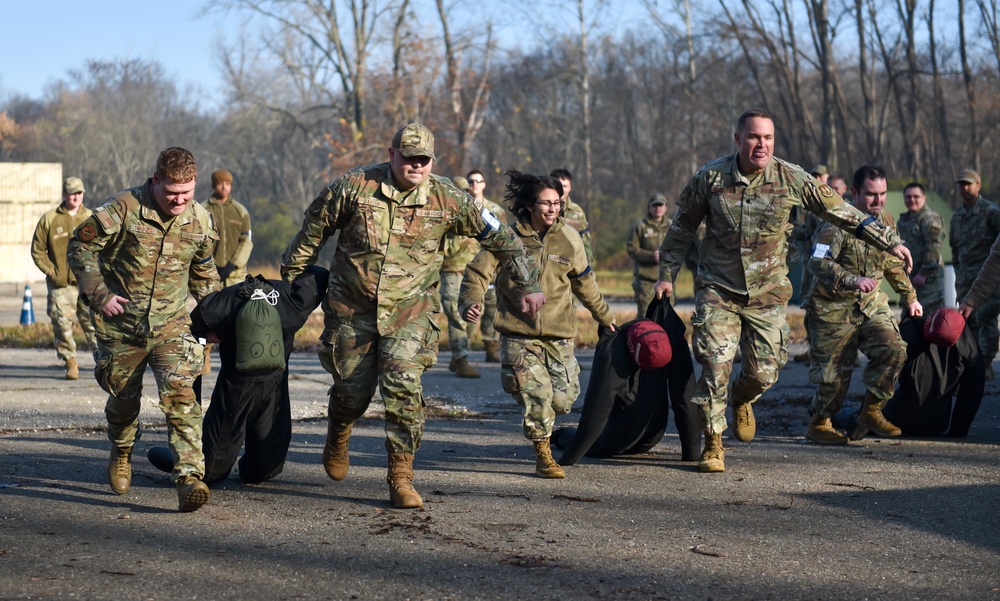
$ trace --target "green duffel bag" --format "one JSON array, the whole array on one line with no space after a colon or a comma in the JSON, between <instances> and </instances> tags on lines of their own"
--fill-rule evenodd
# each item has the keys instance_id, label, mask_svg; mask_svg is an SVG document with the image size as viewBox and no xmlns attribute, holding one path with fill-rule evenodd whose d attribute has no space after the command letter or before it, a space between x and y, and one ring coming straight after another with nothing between
<instances>
[{"instance_id":1,"label":"green duffel bag","mask_svg":"<svg viewBox=\"0 0 1000 601\"><path fill-rule=\"evenodd\" d=\"M263 374L286 369L285 354L280 316L275 308L280 295L268 282L248 277L241 287L240 296L247 299L237 315L235 324L236 334L236 368L239 372L249 374Z\"/></svg>"}]
</instances>

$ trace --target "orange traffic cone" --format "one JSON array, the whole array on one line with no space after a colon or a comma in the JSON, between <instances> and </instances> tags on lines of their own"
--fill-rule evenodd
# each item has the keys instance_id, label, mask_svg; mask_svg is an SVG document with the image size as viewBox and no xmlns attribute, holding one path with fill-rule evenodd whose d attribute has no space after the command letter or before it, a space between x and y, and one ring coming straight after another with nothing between
<instances>
[{"instance_id":1,"label":"orange traffic cone","mask_svg":"<svg viewBox=\"0 0 1000 601\"><path fill-rule=\"evenodd\" d=\"M35 318L32 300L32 293L29 285L25 285L24 293L21 316L20 317L20 325L24 326L35 324Z\"/></svg>"}]
</instances>

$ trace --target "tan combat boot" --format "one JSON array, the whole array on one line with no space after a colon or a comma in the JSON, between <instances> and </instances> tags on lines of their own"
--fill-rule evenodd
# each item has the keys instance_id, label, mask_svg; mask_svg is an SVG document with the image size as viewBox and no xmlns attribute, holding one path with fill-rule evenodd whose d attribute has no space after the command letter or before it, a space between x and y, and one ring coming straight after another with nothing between
<instances>
[{"instance_id":1,"label":"tan combat boot","mask_svg":"<svg viewBox=\"0 0 1000 601\"><path fill-rule=\"evenodd\" d=\"M198 509L207 503L210 498L210 491L207 485L198 478L191 476L187 476L178 479L176 486L178 494L179 512L192 512Z\"/></svg>"},{"instance_id":2,"label":"tan combat boot","mask_svg":"<svg viewBox=\"0 0 1000 601\"><path fill-rule=\"evenodd\" d=\"M494 340L487 340L483 342L486 353L485 358L485 362L490 363L500 363L501 361L499 349L499 342Z\"/></svg>"},{"instance_id":3,"label":"tan combat boot","mask_svg":"<svg viewBox=\"0 0 1000 601\"><path fill-rule=\"evenodd\" d=\"M389 485L390 499L394 506L401 509L420 508L423 504L422 499L412 485L413 476L412 463L414 454L406 453L389 453L387 481Z\"/></svg>"},{"instance_id":4,"label":"tan combat boot","mask_svg":"<svg viewBox=\"0 0 1000 601\"><path fill-rule=\"evenodd\" d=\"M751 402L744 402L738 405L734 398L732 408L735 421L734 432L735 438L741 442L749 443L754 439L756 431L756 424Z\"/></svg>"},{"instance_id":5,"label":"tan combat boot","mask_svg":"<svg viewBox=\"0 0 1000 601\"><path fill-rule=\"evenodd\" d=\"M714 434L706 430L705 433L705 445L700 463L698 467L701 472L711 473L724 472L725 468L724 463L724 451L721 438L721 433Z\"/></svg>"},{"instance_id":6,"label":"tan combat boot","mask_svg":"<svg viewBox=\"0 0 1000 601\"><path fill-rule=\"evenodd\" d=\"M533 441L536 454L536 466L535 471L536 475L546 478L550 478L554 479L565 478L565 471L552 457L549 437L542 440Z\"/></svg>"},{"instance_id":7,"label":"tan combat boot","mask_svg":"<svg viewBox=\"0 0 1000 601\"><path fill-rule=\"evenodd\" d=\"M825 417L817 412L812 418L805 437L812 442L823 445L841 445L849 443L848 437L843 434L834 428L829 417Z\"/></svg>"},{"instance_id":8,"label":"tan combat boot","mask_svg":"<svg viewBox=\"0 0 1000 601\"><path fill-rule=\"evenodd\" d=\"M325 470L329 477L336 481L342 480L347 476L349 467L349 442L353 425L348 426L344 431L334 431L331 425L328 429L328 433L323 454L323 462Z\"/></svg>"},{"instance_id":9,"label":"tan combat boot","mask_svg":"<svg viewBox=\"0 0 1000 601\"><path fill-rule=\"evenodd\" d=\"M131 473L130 461L132 452L132 447L119 447L112 445L108 467L108 481L113 491L120 495L125 494L130 489Z\"/></svg>"},{"instance_id":10,"label":"tan combat boot","mask_svg":"<svg viewBox=\"0 0 1000 601\"><path fill-rule=\"evenodd\" d=\"M464 356L457 359L453 359L449 367L450 370L454 372L459 378L480 378L482 374L469 364L467 357Z\"/></svg>"},{"instance_id":11,"label":"tan combat boot","mask_svg":"<svg viewBox=\"0 0 1000 601\"><path fill-rule=\"evenodd\" d=\"M882 412L882 404L871 392L867 392L860 412L855 420L854 425L849 434L850 440L861 440L869 431L880 437L898 437L902 435L901 430L885 418Z\"/></svg>"},{"instance_id":12,"label":"tan combat boot","mask_svg":"<svg viewBox=\"0 0 1000 601\"><path fill-rule=\"evenodd\" d=\"M75 357L71 357L66 360L65 380L79 380L79 369L77 361Z\"/></svg>"}]
</instances>

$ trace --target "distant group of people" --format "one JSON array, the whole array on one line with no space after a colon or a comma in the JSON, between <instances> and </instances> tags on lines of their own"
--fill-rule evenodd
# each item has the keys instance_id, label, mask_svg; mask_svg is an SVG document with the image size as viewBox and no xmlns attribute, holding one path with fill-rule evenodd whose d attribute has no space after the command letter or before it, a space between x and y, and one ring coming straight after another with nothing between
<instances>
[{"instance_id":1,"label":"distant group of people","mask_svg":"<svg viewBox=\"0 0 1000 601\"><path fill-rule=\"evenodd\" d=\"M776 380L787 358L789 331L784 312L792 291L786 264L795 212L803 209L822 218L806 254L815 282L807 302L812 380L817 386L807 438L837 445L866 434L899 435L884 414L908 350L877 283L887 276L906 301L910 318L921 320L920 290L934 283L934 242L925 242L926 252L911 253L883 212L887 176L878 166L864 166L854 175L851 204L826 183L774 156L774 123L768 112L753 108L739 117L734 137L738 152L708 163L685 185L670 219L666 196L651 196L647 216L632 229L627 249L636 262L634 286L638 318L619 326L596 281L588 218L570 198L572 175L563 168L542 176L508 170L504 198L511 215L484 197L485 175L473 169L458 184L433 174L436 144L429 128L414 122L396 132L384 163L352 169L319 192L282 257L280 281L246 275L252 244L249 213L230 196L234 177L223 169L212 173L213 197L201 205L193 201L198 170L192 153L176 146L160 152L152 178L109 199L91 213L82 207L83 182L67 179L63 205L43 218L32 254L48 278L52 320L88 310L93 328L97 381L109 395L106 410L111 447L107 475L112 490L123 495L130 488L132 449L137 438L142 374L151 366L168 426L169 449L154 449L149 460L173 474L180 512L197 510L211 498L207 484L225 478L237 460L243 480L257 483L281 473L291 436L287 363L296 331L319 303L326 315L319 360L332 377L322 464L333 481L348 477L351 432L379 389L384 400L388 498L397 509L422 507L412 468L426 425L421 375L438 360L438 307L448 314L452 372L461 377L481 377L468 360L467 324L481 322L487 359L501 363L501 385L523 409L522 432L535 448L535 474L547 478L565 478L565 468L586 454L599 457L647 451L664 436L668 405L674 410L684 460L697 460L701 472L725 471L722 434L732 405L737 440L752 441L756 430L753 404ZM575 357L576 301L583 304L600 326L601 337L579 427L575 431L555 429L555 417L569 412L580 392L580 369ZM697 262L691 344L702 375L696 380L684 326L669 303L680 266ZM843 434L835 425L858 350L868 355L865 403ZM995 246L983 274L970 288L958 318L985 314L1000 276L1000 253ZM219 343L221 367L207 416L201 417L200 379L211 343ZM948 358L948 383L922 381L914 390L976 394L976 385L953 385L951 374L971 370L962 353ZM77 377L71 322L54 327L67 377ZM326 242L340 232L329 271L315 265ZM963 436L975 411L970 400L950 431ZM268 347L276 362L251 370L258 348ZM982 226L989 210L971 200L970 221ZM906 276L917 254L921 279L916 290ZM270 328L267 340L246 338L245 330ZM935 230L941 223L920 217L913 227ZM729 383L738 350L744 359L737 377ZM960 253L961 268L971 273L973 259ZM552 444L565 449L561 462L552 455ZM187 308L189 294L199 303L192 316ZM75 288L89 309L76 308ZM246 319L271 320L249 329Z\"/></svg>"}]
</instances>

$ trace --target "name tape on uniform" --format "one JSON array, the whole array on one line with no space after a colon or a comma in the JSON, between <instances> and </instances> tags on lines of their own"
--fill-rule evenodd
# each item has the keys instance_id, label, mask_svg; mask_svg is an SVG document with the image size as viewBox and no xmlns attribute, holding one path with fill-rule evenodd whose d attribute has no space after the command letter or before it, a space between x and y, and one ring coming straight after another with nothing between
<instances>
[{"instance_id":1,"label":"name tape on uniform","mask_svg":"<svg viewBox=\"0 0 1000 601\"><path fill-rule=\"evenodd\" d=\"M822 258L826 257L830 247L828 244L824 244L820 243L815 246L812 256L814 258Z\"/></svg>"}]
</instances>

